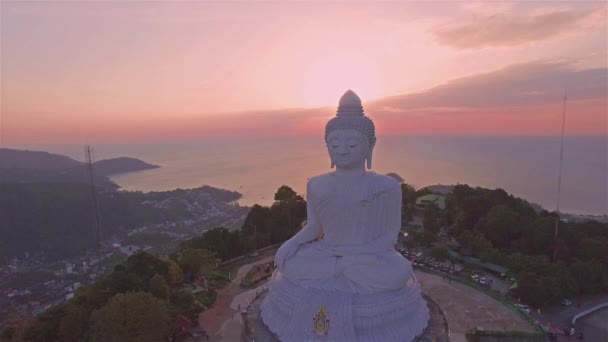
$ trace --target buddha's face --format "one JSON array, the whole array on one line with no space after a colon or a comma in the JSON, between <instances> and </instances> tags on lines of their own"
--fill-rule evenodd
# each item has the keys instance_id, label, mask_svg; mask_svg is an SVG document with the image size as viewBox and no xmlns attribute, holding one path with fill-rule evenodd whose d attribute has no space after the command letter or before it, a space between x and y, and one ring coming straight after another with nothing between
<instances>
[{"instance_id":1,"label":"buddha's face","mask_svg":"<svg viewBox=\"0 0 608 342\"><path fill-rule=\"evenodd\" d=\"M364 164L369 151L369 143L362 133L353 129L338 129L332 131L328 134L326 143L331 160L335 164L337 168L348 169L360 167Z\"/></svg>"}]
</instances>

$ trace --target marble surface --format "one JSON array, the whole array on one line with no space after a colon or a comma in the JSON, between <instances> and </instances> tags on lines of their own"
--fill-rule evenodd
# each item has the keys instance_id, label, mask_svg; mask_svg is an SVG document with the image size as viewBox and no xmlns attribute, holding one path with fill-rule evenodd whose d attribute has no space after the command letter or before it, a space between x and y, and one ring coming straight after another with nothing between
<instances>
[{"instance_id":1,"label":"marble surface","mask_svg":"<svg viewBox=\"0 0 608 342\"><path fill-rule=\"evenodd\" d=\"M261 318L261 305L266 296L266 292L252 302L249 307L242 316L244 340L248 342L279 342L279 340L264 324ZM427 296L423 296L428 306L430 314L430 318L427 326L422 334L415 339L416 342L449 342L449 337L447 336L448 326L447 321L440 307L432 299Z\"/></svg>"},{"instance_id":2,"label":"marble surface","mask_svg":"<svg viewBox=\"0 0 608 342\"><path fill-rule=\"evenodd\" d=\"M289 341L324 341L328 339L340 341L374 341L381 342L398 340L411 341L426 328L430 312L421 297L419 284L415 278L411 264L394 249L401 227L402 197L400 184L393 178L370 171L373 151L376 142L375 127L372 120L364 114L360 98L350 89L341 97L336 116L327 121L325 139L333 171L309 178L307 185L307 223L298 233L281 245L275 256L276 269L270 281L268 294L261 307L261 316L266 326L281 339ZM317 328L311 329L310 324L319 314L327 320L315 320Z\"/></svg>"}]
</instances>

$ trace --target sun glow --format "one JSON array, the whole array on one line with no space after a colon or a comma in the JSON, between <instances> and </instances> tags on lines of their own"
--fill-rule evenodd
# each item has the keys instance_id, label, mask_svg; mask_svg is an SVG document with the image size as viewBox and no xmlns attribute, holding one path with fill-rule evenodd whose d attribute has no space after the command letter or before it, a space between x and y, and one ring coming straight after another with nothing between
<instances>
[{"instance_id":1,"label":"sun glow","mask_svg":"<svg viewBox=\"0 0 608 342\"><path fill-rule=\"evenodd\" d=\"M313 63L307 68L302 84L302 100L306 106L317 106L336 105L340 97L346 90L351 89L357 93L363 101L365 101L382 96L382 89L379 75L375 63L369 60L356 57L356 53L350 54L330 55Z\"/></svg>"}]
</instances>

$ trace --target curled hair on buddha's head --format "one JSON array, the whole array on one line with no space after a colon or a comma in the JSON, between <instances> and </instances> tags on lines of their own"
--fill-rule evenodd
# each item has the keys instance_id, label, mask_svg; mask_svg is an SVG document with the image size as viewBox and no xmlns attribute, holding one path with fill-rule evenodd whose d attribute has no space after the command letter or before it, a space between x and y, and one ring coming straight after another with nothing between
<instances>
[{"instance_id":1,"label":"curled hair on buddha's head","mask_svg":"<svg viewBox=\"0 0 608 342\"><path fill-rule=\"evenodd\" d=\"M344 93L340 99L338 109L335 117L329 120L325 128L325 141L327 142L328 135L334 130L345 129L352 129L358 131L367 139L369 146L369 150L367 159L367 168L371 170L372 151L376 141L375 128L373 121L368 117L364 115L362 104L360 98L350 89ZM335 166L332 161L331 167Z\"/></svg>"}]
</instances>

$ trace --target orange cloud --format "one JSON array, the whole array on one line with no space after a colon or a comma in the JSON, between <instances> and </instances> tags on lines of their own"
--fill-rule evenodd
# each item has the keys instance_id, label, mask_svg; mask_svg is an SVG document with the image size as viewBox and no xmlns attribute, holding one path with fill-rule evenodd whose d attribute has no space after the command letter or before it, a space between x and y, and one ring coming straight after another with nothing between
<instances>
[{"instance_id":1,"label":"orange cloud","mask_svg":"<svg viewBox=\"0 0 608 342\"><path fill-rule=\"evenodd\" d=\"M511 65L499 70L454 80L419 93L388 97L364 104L366 113L374 120L380 135L392 134L497 135L554 135L560 132L564 85L568 86L566 134L587 135L606 135L608 108L607 88L607 68L578 70L564 63L544 62ZM112 113L106 121L103 116L85 117L74 114L71 119L48 119L40 118L29 120L3 113L0 141L3 145L67 143L192 140L218 137L323 135L324 125L335 113L335 108L325 107L246 112L188 117L165 117L157 116L149 118Z\"/></svg>"},{"instance_id":2,"label":"orange cloud","mask_svg":"<svg viewBox=\"0 0 608 342\"><path fill-rule=\"evenodd\" d=\"M557 102L525 107L481 108L463 108L459 110L446 110L441 108L409 111L400 117L395 115L388 117L382 117L377 124L378 131L388 134L439 135L558 135L561 131L561 126L563 103ZM596 100L567 102L567 110L566 133L572 135L606 135L606 101Z\"/></svg>"},{"instance_id":3,"label":"orange cloud","mask_svg":"<svg viewBox=\"0 0 608 342\"><path fill-rule=\"evenodd\" d=\"M436 41L440 44L460 49L473 49L494 46L515 46L535 41L539 41L551 38L574 31L579 31L583 28L595 25L605 25L606 15L606 5L601 5L591 9L579 11L564 9L551 10L525 16L509 12L499 13L494 13L490 15L474 16L471 22L467 23L438 28L433 33Z\"/></svg>"}]
</instances>

